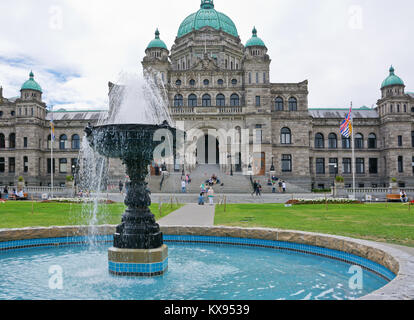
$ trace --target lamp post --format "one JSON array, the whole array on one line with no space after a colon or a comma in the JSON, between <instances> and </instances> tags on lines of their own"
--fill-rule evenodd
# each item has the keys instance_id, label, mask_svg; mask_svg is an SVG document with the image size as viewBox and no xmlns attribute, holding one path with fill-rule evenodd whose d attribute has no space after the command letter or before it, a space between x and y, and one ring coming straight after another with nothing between
<instances>
[{"instance_id":1,"label":"lamp post","mask_svg":"<svg viewBox=\"0 0 414 320\"><path fill-rule=\"evenodd\" d=\"M271 178L273 178L273 176L274 176L276 172L275 171L274 162L274 158L272 155L272 164L270 170Z\"/></svg>"},{"instance_id":2,"label":"lamp post","mask_svg":"<svg viewBox=\"0 0 414 320\"><path fill-rule=\"evenodd\" d=\"M230 164L231 168L230 175L233 176L233 168L232 159L232 155L230 154L228 154L227 158L230 159Z\"/></svg>"}]
</instances>

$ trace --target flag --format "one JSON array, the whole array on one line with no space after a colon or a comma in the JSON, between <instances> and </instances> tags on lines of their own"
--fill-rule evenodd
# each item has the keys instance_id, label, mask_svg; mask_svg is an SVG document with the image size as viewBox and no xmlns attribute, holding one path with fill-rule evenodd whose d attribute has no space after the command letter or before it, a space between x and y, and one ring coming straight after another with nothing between
<instances>
[{"instance_id":1,"label":"flag","mask_svg":"<svg viewBox=\"0 0 414 320\"><path fill-rule=\"evenodd\" d=\"M341 123L340 127L340 131L343 137L349 138L352 134L352 129L353 131L352 124L352 106L344 121Z\"/></svg>"},{"instance_id":2,"label":"flag","mask_svg":"<svg viewBox=\"0 0 414 320\"><path fill-rule=\"evenodd\" d=\"M55 141L55 129L53 120L50 121L51 129L51 140L54 141Z\"/></svg>"}]
</instances>

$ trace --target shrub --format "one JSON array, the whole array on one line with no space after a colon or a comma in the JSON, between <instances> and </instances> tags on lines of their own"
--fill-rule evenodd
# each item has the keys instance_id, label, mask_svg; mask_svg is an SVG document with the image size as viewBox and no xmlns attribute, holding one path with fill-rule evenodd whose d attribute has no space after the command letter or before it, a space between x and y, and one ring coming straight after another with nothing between
<instances>
[{"instance_id":1,"label":"shrub","mask_svg":"<svg viewBox=\"0 0 414 320\"><path fill-rule=\"evenodd\" d=\"M315 193L331 193L332 190L330 189L312 189L312 192Z\"/></svg>"},{"instance_id":2,"label":"shrub","mask_svg":"<svg viewBox=\"0 0 414 320\"><path fill-rule=\"evenodd\" d=\"M18 182L24 182L24 180L23 176L19 176L18 178Z\"/></svg>"},{"instance_id":3,"label":"shrub","mask_svg":"<svg viewBox=\"0 0 414 320\"><path fill-rule=\"evenodd\" d=\"M396 184L397 180L396 178L392 178L391 180L394 184L395 182Z\"/></svg>"},{"instance_id":4,"label":"shrub","mask_svg":"<svg viewBox=\"0 0 414 320\"><path fill-rule=\"evenodd\" d=\"M341 176L337 176L336 178L336 182L339 183L343 183L344 182L344 178Z\"/></svg>"},{"instance_id":5,"label":"shrub","mask_svg":"<svg viewBox=\"0 0 414 320\"><path fill-rule=\"evenodd\" d=\"M69 175L67 176L66 177L66 181L69 182L73 181L74 180L73 176Z\"/></svg>"}]
</instances>

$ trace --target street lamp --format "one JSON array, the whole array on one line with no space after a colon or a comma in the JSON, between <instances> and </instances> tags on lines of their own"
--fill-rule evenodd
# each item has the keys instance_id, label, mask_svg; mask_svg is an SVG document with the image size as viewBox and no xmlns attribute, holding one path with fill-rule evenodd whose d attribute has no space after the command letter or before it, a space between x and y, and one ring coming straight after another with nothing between
<instances>
[{"instance_id":1,"label":"street lamp","mask_svg":"<svg viewBox=\"0 0 414 320\"><path fill-rule=\"evenodd\" d=\"M229 153L227 158L230 159L230 163L231 169L230 175L233 176L233 170L232 159L232 155L230 154Z\"/></svg>"},{"instance_id":2,"label":"street lamp","mask_svg":"<svg viewBox=\"0 0 414 320\"><path fill-rule=\"evenodd\" d=\"M272 155L272 164L270 169L270 173L272 177L272 179L275 174L276 173L274 165L274 158Z\"/></svg>"}]
</instances>

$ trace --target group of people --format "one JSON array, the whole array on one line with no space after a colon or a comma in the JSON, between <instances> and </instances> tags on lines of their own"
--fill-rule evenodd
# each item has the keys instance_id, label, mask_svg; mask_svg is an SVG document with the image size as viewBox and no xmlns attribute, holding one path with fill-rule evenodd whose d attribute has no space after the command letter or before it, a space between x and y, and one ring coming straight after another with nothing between
<instances>
[{"instance_id":1,"label":"group of people","mask_svg":"<svg viewBox=\"0 0 414 320\"><path fill-rule=\"evenodd\" d=\"M268 184L272 186L272 193L276 193L276 189L278 186L278 192L281 193L286 193L287 189L287 186L285 181L278 178L274 176L272 176L271 181L269 178Z\"/></svg>"},{"instance_id":2,"label":"group of people","mask_svg":"<svg viewBox=\"0 0 414 320\"><path fill-rule=\"evenodd\" d=\"M208 185L207 189L203 183L200 187L201 190L198 201L198 205L205 205L204 198L204 197L206 194L210 205L214 205L214 199L215 193L213 187L209 186Z\"/></svg>"},{"instance_id":3,"label":"group of people","mask_svg":"<svg viewBox=\"0 0 414 320\"><path fill-rule=\"evenodd\" d=\"M15 187L14 189L13 187L12 193L11 193L16 200L21 200L25 199L24 192L22 188L20 191L16 191ZM6 200L10 199L9 198L9 191L7 186L5 186L3 190L4 197L2 194L1 189L0 190L0 200L4 198Z\"/></svg>"},{"instance_id":4,"label":"group of people","mask_svg":"<svg viewBox=\"0 0 414 320\"><path fill-rule=\"evenodd\" d=\"M214 174L210 177L210 179L205 182L208 186L212 186L211 187L215 185L220 184L221 181L220 180L217 176L218 175Z\"/></svg>"},{"instance_id":5,"label":"group of people","mask_svg":"<svg viewBox=\"0 0 414 320\"><path fill-rule=\"evenodd\" d=\"M187 187L191 182L191 178L189 174L184 174L184 172L181 179L181 183L182 193L186 193L187 191Z\"/></svg>"}]
</instances>

